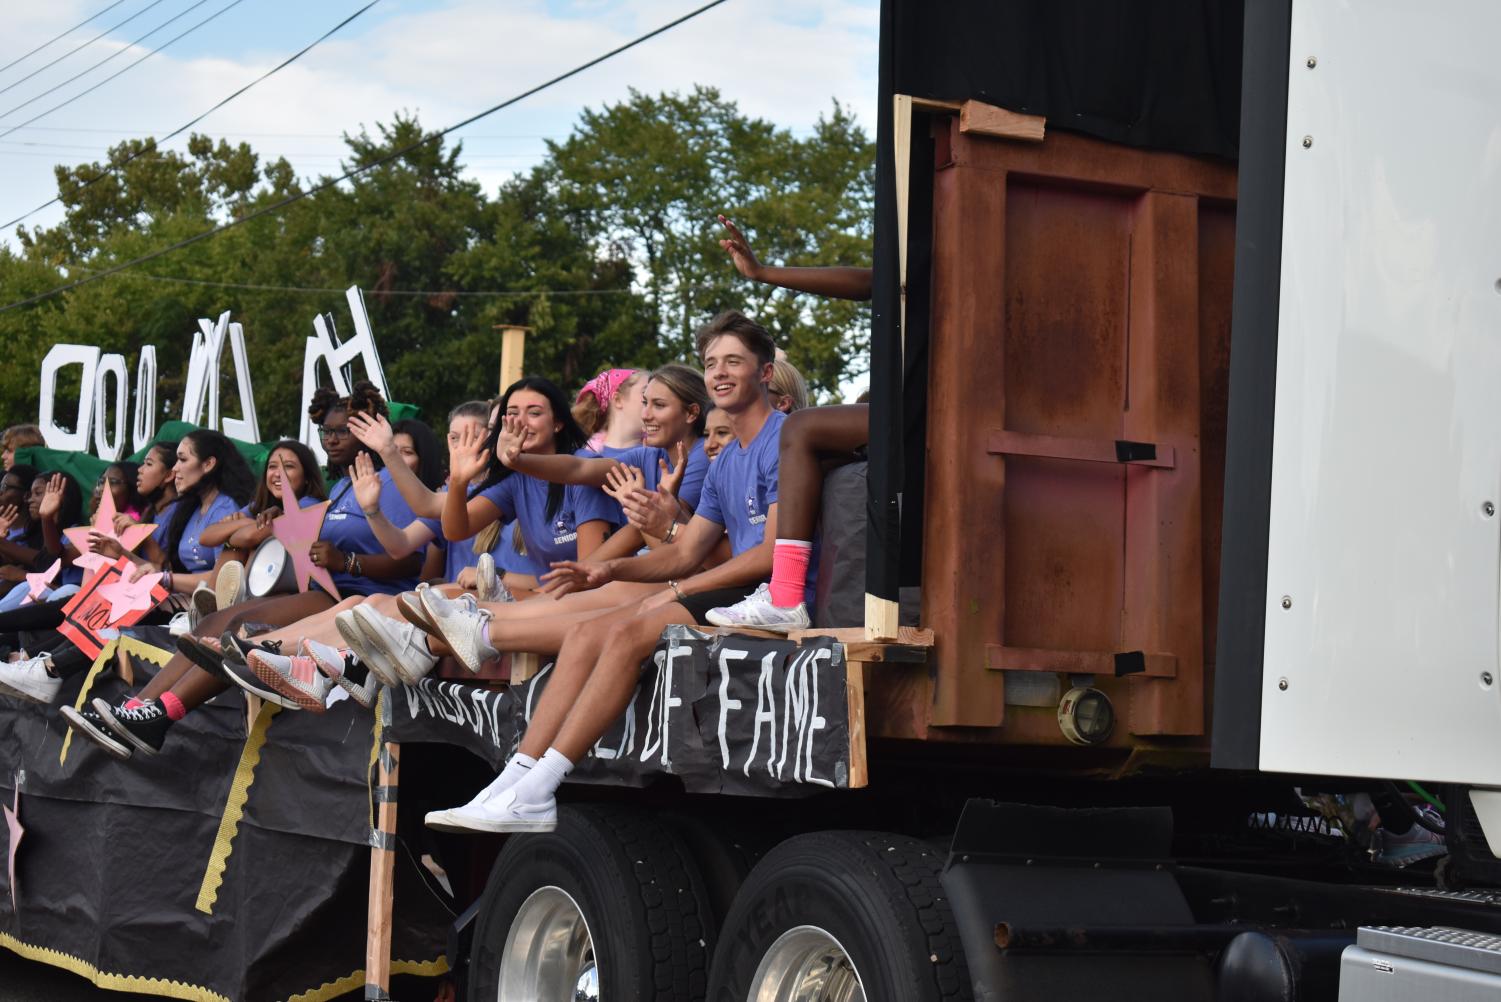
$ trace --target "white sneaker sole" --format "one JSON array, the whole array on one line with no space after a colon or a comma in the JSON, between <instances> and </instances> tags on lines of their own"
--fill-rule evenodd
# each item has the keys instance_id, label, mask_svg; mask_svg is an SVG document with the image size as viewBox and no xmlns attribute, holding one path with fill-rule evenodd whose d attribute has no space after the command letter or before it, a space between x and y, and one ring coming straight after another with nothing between
<instances>
[{"instance_id":1,"label":"white sneaker sole","mask_svg":"<svg viewBox=\"0 0 1501 1002\"><path fill-rule=\"evenodd\" d=\"M368 671L382 684L394 688L403 684L400 679L391 674L389 667L380 663L379 652L375 652L377 656L370 656L373 646L362 627L358 617L351 612L347 617L341 615L335 618L335 626L344 642L352 649L365 665Z\"/></svg>"},{"instance_id":2,"label":"white sneaker sole","mask_svg":"<svg viewBox=\"0 0 1501 1002\"><path fill-rule=\"evenodd\" d=\"M301 652L312 659L322 674L340 688L344 689L355 702L368 710L374 705L378 686L358 685L350 681L344 674L345 669L341 659L339 664L333 665L326 662L308 647L304 646Z\"/></svg>"},{"instance_id":3,"label":"white sneaker sole","mask_svg":"<svg viewBox=\"0 0 1501 1002\"><path fill-rule=\"evenodd\" d=\"M428 603L429 590L419 593L419 600L433 627L433 631L444 644L449 647L465 669L474 674L479 674L482 664L478 662L471 663L471 652L468 648L475 645L457 644L448 633L442 620Z\"/></svg>"},{"instance_id":4,"label":"white sneaker sole","mask_svg":"<svg viewBox=\"0 0 1501 1002\"><path fill-rule=\"evenodd\" d=\"M389 640L381 629L366 621L368 616L380 614L372 612L362 615L360 611L361 607L356 607L353 613L353 618L366 637L367 645L394 670L395 675L406 685L414 685L429 673L436 664L436 660L419 673L414 671L408 667L402 655L392 648Z\"/></svg>"},{"instance_id":5,"label":"white sneaker sole","mask_svg":"<svg viewBox=\"0 0 1501 1002\"><path fill-rule=\"evenodd\" d=\"M50 687L44 695L40 695L4 682L0 682L0 695L42 705L50 705L55 699L57 692L61 689L60 680L58 686Z\"/></svg>"},{"instance_id":6,"label":"white sneaker sole","mask_svg":"<svg viewBox=\"0 0 1501 1002\"><path fill-rule=\"evenodd\" d=\"M705 614L706 620L713 625L733 629L751 629L782 634L809 629L810 623L803 621L784 621L772 624L738 622L726 616L718 614L716 610L711 610Z\"/></svg>"},{"instance_id":7,"label":"white sneaker sole","mask_svg":"<svg viewBox=\"0 0 1501 1002\"><path fill-rule=\"evenodd\" d=\"M72 706L68 705L61 708L60 714L71 729L82 736L91 740L109 755L121 761L128 760L132 754L132 748L115 739L113 735L95 727Z\"/></svg>"},{"instance_id":8,"label":"white sneaker sole","mask_svg":"<svg viewBox=\"0 0 1501 1002\"><path fill-rule=\"evenodd\" d=\"M555 831L557 827L557 819L523 820L519 819L494 822L452 817L450 811L429 812L424 820L425 826L440 831L458 834L489 833L543 833Z\"/></svg>"},{"instance_id":9,"label":"white sneaker sole","mask_svg":"<svg viewBox=\"0 0 1501 1002\"><path fill-rule=\"evenodd\" d=\"M244 566L238 561L230 561L221 568L215 582L214 591L219 609L227 609L243 600Z\"/></svg>"}]
</instances>

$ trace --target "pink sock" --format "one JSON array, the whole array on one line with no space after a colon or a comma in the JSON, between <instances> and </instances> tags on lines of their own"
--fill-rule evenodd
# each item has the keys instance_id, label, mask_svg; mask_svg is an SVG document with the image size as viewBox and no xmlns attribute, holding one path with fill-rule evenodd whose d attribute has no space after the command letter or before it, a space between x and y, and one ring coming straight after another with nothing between
<instances>
[{"instance_id":1,"label":"pink sock","mask_svg":"<svg viewBox=\"0 0 1501 1002\"><path fill-rule=\"evenodd\" d=\"M170 692L162 694L159 700L163 707L168 718L174 722L183 718L187 711L180 698Z\"/></svg>"},{"instance_id":2,"label":"pink sock","mask_svg":"<svg viewBox=\"0 0 1501 1002\"><path fill-rule=\"evenodd\" d=\"M804 601L807 574L811 556L811 541L777 539L774 546L772 574L769 590L771 600L777 607L790 608Z\"/></svg>"},{"instance_id":3,"label":"pink sock","mask_svg":"<svg viewBox=\"0 0 1501 1002\"><path fill-rule=\"evenodd\" d=\"M133 709L145 705L143 701L136 697L129 697L123 705L123 708L128 709Z\"/></svg>"}]
</instances>

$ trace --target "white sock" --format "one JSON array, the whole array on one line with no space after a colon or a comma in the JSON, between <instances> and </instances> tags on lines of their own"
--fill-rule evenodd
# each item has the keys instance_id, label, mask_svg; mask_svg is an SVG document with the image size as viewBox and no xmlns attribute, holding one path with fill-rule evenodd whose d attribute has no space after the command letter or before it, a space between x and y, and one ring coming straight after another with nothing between
<instances>
[{"instance_id":1,"label":"white sock","mask_svg":"<svg viewBox=\"0 0 1501 1002\"><path fill-rule=\"evenodd\" d=\"M573 767L573 763L565 756L554 748L549 748L542 758L515 786L516 798L519 803L538 804L552 799L563 780Z\"/></svg>"},{"instance_id":2,"label":"white sock","mask_svg":"<svg viewBox=\"0 0 1501 1002\"><path fill-rule=\"evenodd\" d=\"M477 644L478 651L487 659L491 659L500 657L501 652L492 645L489 635L490 615L482 610L483 618Z\"/></svg>"},{"instance_id":3,"label":"white sock","mask_svg":"<svg viewBox=\"0 0 1501 1002\"><path fill-rule=\"evenodd\" d=\"M476 800L484 800L498 792L511 788L537 764L537 760L519 752L509 760L496 778L483 790Z\"/></svg>"}]
</instances>

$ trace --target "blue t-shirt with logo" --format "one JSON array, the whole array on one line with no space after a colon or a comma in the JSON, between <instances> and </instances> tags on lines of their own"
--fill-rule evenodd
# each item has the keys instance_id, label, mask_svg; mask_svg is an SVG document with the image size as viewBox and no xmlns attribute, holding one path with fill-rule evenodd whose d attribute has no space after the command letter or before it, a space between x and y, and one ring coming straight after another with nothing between
<instances>
[{"instance_id":1,"label":"blue t-shirt with logo","mask_svg":"<svg viewBox=\"0 0 1501 1002\"><path fill-rule=\"evenodd\" d=\"M234 514L238 507L234 499L220 492L205 510L199 505L186 522L177 547L177 557L186 571L195 573L205 571L213 567L224 546L205 546L200 543L201 533L208 527Z\"/></svg>"},{"instance_id":2,"label":"blue t-shirt with logo","mask_svg":"<svg viewBox=\"0 0 1501 1002\"><path fill-rule=\"evenodd\" d=\"M345 553L385 555L386 551L376 538L346 476L334 484L330 491L331 504L325 514L319 537ZM376 579L350 574L337 567L331 570L332 579L342 595L396 594L414 588L418 582L416 577ZM383 468L379 474L381 489L379 507L383 515L398 529L404 528L416 518L393 482L389 471Z\"/></svg>"},{"instance_id":3,"label":"blue t-shirt with logo","mask_svg":"<svg viewBox=\"0 0 1501 1002\"><path fill-rule=\"evenodd\" d=\"M787 417L783 412L773 410L754 439L744 448L736 438L727 443L710 466L695 514L724 527L729 538L733 556L758 546L763 540L769 507L777 502L779 486L779 448L781 428ZM810 606L813 602L817 556L815 540L815 551L811 559L805 593Z\"/></svg>"},{"instance_id":4,"label":"blue t-shirt with logo","mask_svg":"<svg viewBox=\"0 0 1501 1002\"><path fill-rule=\"evenodd\" d=\"M625 522L619 505L597 488L578 485L565 485L562 504L553 516L546 514L550 483L524 474L513 473L482 492L481 496L492 503L507 521L514 521L528 552L515 560L516 567L506 566L508 570L526 566L527 570L517 572L541 575L548 571L552 562L577 559L577 529L580 524L600 520L617 527Z\"/></svg>"},{"instance_id":5,"label":"blue t-shirt with logo","mask_svg":"<svg viewBox=\"0 0 1501 1002\"><path fill-rule=\"evenodd\" d=\"M641 469L647 490L655 491L660 481L660 470L659 461L666 460L670 469L675 465L669 451L646 445L623 451L617 458L619 462ZM698 507L705 478L710 465L708 457L704 453L701 439L689 453L685 472L678 491L678 498L692 510Z\"/></svg>"}]
</instances>

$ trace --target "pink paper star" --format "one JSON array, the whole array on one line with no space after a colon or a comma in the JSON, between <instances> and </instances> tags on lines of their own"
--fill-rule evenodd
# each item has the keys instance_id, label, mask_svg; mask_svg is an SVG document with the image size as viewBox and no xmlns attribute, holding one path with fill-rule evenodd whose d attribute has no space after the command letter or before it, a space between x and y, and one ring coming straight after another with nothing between
<instances>
[{"instance_id":1,"label":"pink paper star","mask_svg":"<svg viewBox=\"0 0 1501 1002\"><path fill-rule=\"evenodd\" d=\"M44 591L48 588L60 570L61 558L57 558L46 571L38 573L26 573L26 578L28 593L22 600L21 604L26 604L40 600Z\"/></svg>"},{"instance_id":2,"label":"pink paper star","mask_svg":"<svg viewBox=\"0 0 1501 1002\"><path fill-rule=\"evenodd\" d=\"M292 560L298 589L303 592L307 591L310 580L315 581L336 599L341 597L327 569L312 564L309 548L319 539L324 516L331 503L327 501L301 509L285 477L281 479L283 514L272 521L273 534L281 543Z\"/></svg>"},{"instance_id":3,"label":"pink paper star","mask_svg":"<svg viewBox=\"0 0 1501 1002\"><path fill-rule=\"evenodd\" d=\"M92 552L89 543L89 533L95 532L118 541L123 549L128 552L133 551L157 527L153 524L129 526L123 534L116 534L114 524L117 512L111 491L106 489L102 491L93 525L65 529L64 534L81 556L73 564L88 570L98 569L114 563L114 559Z\"/></svg>"},{"instance_id":4,"label":"pink paper star","mask_svg":"<svg viewBox=\"0 0 1501 1002\"><path fill-rule=\"evenodd\" d=\"M17 850L24 834L24 829L19 818L19 780L15 784L14 807L0 805L0 810L3 810L8 831L8 867L9 887L12 899L13 914L19 916L18 897L15 867Z\"/></svg>"},{"instance_id":5,"label":"pink paper star","mask_svg":"<svg viewBox=\"0 0 1501 1002\"><path fill-rule=\"evenodd\" d=\"M111 605L108 623L113 626L131 611L147 611L157 603L151 592L163 576L160 572L146 574L133 582L128 579L133 567L124 572L116 580L100 586L97 593L100 597L109 600Z\"/></svg>"}]
</instances>

